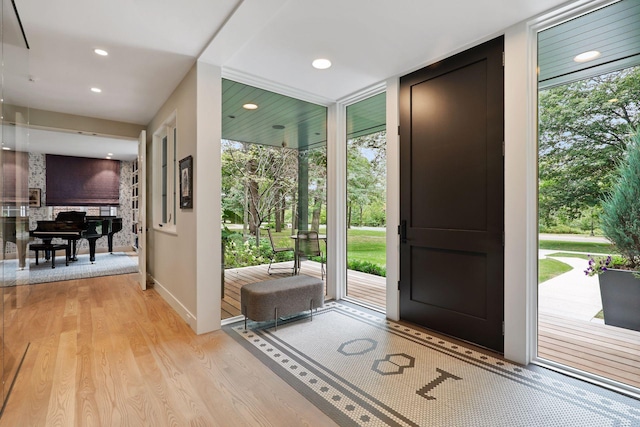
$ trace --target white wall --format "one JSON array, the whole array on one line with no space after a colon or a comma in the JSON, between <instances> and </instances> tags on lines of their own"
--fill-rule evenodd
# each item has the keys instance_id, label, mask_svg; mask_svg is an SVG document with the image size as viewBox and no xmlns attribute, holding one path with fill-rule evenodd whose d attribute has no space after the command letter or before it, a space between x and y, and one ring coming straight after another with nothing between
<instances>
[{"instance_id":1,"label":"white wall","mask_svg":"<svg viewBox=\"0 0 640 427\"><path fill-rule=\"evenodd\" d=\"M147 164L147 208L148 215L147 270L154 280L156 290L183 318L199 334L220 328L220 280L221 274L220 223L220 188L221 82L220 67L197 62L148 125L147 138L147 159L154 159L151 151L153 135L171 114L176 113L177 145L177 160L193 155L194 188L193 209L178 209L176 216L176 232L163 231L153 223L151 204L154 196L152 183L154 171L152 162Z\"/></svg>"},{"instance_id":2,"label":"white wall","mask_svg":"<svg viewBox=\"0 0 640 427\"><path fill-rule=\"evenodd\" d=\"M400 223L400 155L399 136L397 131L399 124L399 78L393 78L386 81L386 103L387 107L386 120L386 127L387 131L386 142L387 172L386 204L387 208L386 213L387 228L386 233L386 244L387 248L386 257L386 316L394 321L400 319L398 282L400 278L399 254L400 248L399 244L398 227Z\"/></svg>"},{"instance_id":3,"label":"white wall","mask_svg":"<svg viewBox=\"0 0 640 427\"><path fill-rule=\"evenodd\" d=\"M195 210L179 210L176 214L176 234L159 230L152 217L151 201L156 196L153 192L153 178L154 168L152 163L153 155L151 150L153 135L173 112L176 111L177 143L177 160L192 154L196 164L197 121L196 108L197 77L195 64L147 126L147 229L147 272L153 277L156 291L195 329L195 319L197 311L196 272L196 231ZM197 193L194 192L194 199L197 204Z\"/></svg>"},{"instance_id":4,"label":"white wall","mask_svg":"<svg viewBox=\"0 0 640 427\"><path fill-rule=\"evenodd\" d=\"M528 28L526 23L521 23L507 29L505 33L505 250L505 298L504 307L505 329L504 354L507 359L520 363L529 363L533 354L530 347L532 326L535 315L532 311L530 301L536 295L528 295L528 282L536 271L535 261L537 256L531 254L531 241L536 242L536 236L528 232L528 227L535 218L531 218L531 204L536 204L535 172L535 141L531 141L531 134L535 135L535 129L530 129L536 111L531 109L531 81L535 82L535 63L530 62L530 56ZM534 189L530 188L531 175L534 177Z\"/></svg>"},{"instance_id":5,"label":"white wall","mask_svg":"<svg viewBox=\"0 0 640 427\"><path fill-rule=\"evenodd\" d=\"M199 62L197 66L197 147L194 159L194 210L196 214L197 228L196 244L197 248L197 320L196 333L202 333L220 328L221 318L221 230L220 224L221 212L221 117L222 111L221 88L221 71L219 67Z\"/></svg>"}]
</instances>

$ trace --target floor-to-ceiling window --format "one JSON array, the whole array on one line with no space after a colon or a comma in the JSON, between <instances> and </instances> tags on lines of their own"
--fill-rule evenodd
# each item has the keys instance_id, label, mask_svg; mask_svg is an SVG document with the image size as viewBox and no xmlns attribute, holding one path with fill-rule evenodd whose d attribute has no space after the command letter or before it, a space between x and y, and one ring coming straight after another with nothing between
<instances>
[{"instance_id":1,"label":"floor-to-ceiling window","mask_svg":"<svg viewBox=\"0 0 640 427\"><path fill-rule=\"evenodd\" d=\"M640 123L640 1L623 0L547 29L538 33L538 135L538 221L539 225L538 282L538 356L553 363L623 387L640 388L640 371L637 357L640 351L640 281L625 269L637 269L640 262L640 149L638 142ZM608 291L611 281L616 289L611 297Z\"/></svg>"},{"instance_id":2,"label":"floor-to-ceiling window","mask_svg":"<svg viewBox=\"0 0 640 427\"><path fill-rule=\"evenodd\" d=\"M346 201L347 251L347 275L346 296L383 310L386 302L386 189L386 104L385 93L381 93L350 105L346 107L347 139L347 193Z\"/></svg>"},{"instance_id":3,"label":"floor-to-ceiling window","mask_svg":"<svg viewBox=\"0 0 640 427\"><path fill-rule=\"evenodd\" d=\"M240 288L246 284L296 274L303 274L325 278L326 244L327 113L325 107L225 79L222 84L223 93L222 142L222 239L224 271L224 282L222 298L222 319L240 315ZM305 254L297 239L308 231L314 231L318 233L317 252Z\"/></svg>"}]
</instances>

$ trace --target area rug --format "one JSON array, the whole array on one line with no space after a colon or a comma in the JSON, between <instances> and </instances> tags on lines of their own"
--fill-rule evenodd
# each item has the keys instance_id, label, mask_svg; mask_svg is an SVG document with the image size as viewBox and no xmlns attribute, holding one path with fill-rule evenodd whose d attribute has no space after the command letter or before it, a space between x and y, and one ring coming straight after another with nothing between
<instances>
[{"instance_id":1,"label":"area rug","mask_svg":"<svg viewBox=\"0 0 640 427\"><path fill-rule=\"evenodd\" d=\"M277 332L271 323L249 322L246 331L242 322L224 327L225 331L246 347L260 360L341 426L559 426L593 427L614 426L640 426L640 401L535 366L523 367L429 334L343 304L331 302L315 314L312 321L307 317L300 317L278 324Z\"/></svg>"},{"instance_id":2,"label":"area rug","mask_svg":"<svg viewBox=\"0 0 640 427\"><path fill-rule=\"evenodd\" d=\"M32 284L88 278L101 276L134 273L138 271L138 257L128 255L122 252L113 253L97 253L93 265L89 260L89 254L81 254L77 255L78 260L65 265L64 255L56 256L56 269L51 269L51 261L39 260L39 264L35 266L35 258L27 258L28 269L18 270L17 259L3 261L4 286L8 286Z\"/></svg>"}]
</instances>

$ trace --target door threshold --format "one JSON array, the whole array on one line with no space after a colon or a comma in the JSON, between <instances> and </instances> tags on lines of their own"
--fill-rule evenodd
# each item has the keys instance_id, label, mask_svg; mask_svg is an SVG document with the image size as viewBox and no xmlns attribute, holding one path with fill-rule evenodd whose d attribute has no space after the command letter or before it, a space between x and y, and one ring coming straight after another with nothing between
<instances>
[{"instance_id":1,"label":"door threshold","mask_svg":"<svg viewBox=\"0 0 640 427\"><path fill-rule=\"evenodd\" d=\"M531 363L536 365L559 373L594 385L606 389L640 400L640 389L626 384L570 367L550 360L538 358L534 358Z\"/></svg>"},{"instance_id":2,"label":"door threshold","mask_svg":"<svg viewBox=\"0 0 640 427\"><path fill-rule=\"evenodd\" d=\"M386 310L382 307L367 303L352 297L346 296L339 300L335 302L346 302L359 307L362 307L380 314L386 315Z\"/></svg>"}]
</instances>

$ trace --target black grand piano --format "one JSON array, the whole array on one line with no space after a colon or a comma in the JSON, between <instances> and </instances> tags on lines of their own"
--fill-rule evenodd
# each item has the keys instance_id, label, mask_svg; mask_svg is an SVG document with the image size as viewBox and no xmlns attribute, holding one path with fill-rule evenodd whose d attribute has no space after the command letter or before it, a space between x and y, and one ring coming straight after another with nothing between
<instances>
[{"instance_id":1,"label":"black grand piano","mask_svg":"<svg viewBox=\"0 0 640 427\"><path fill-rule=\"evenodd\" d=\"M77 241L83 238L88 240L90 252L90 261L92 264L95 260L96 240L107 235L109 252L113 253L113 235L122 229L122 219L112 216L86 216L86 212L74 211L68 212L60 212L53 221L37 221L37 228L29 232L30 236L42 239L46 243L51 243L53 238L57 238L66 239L70 245L71 261L77 260Z\"/></svg>"}]
</instances>

